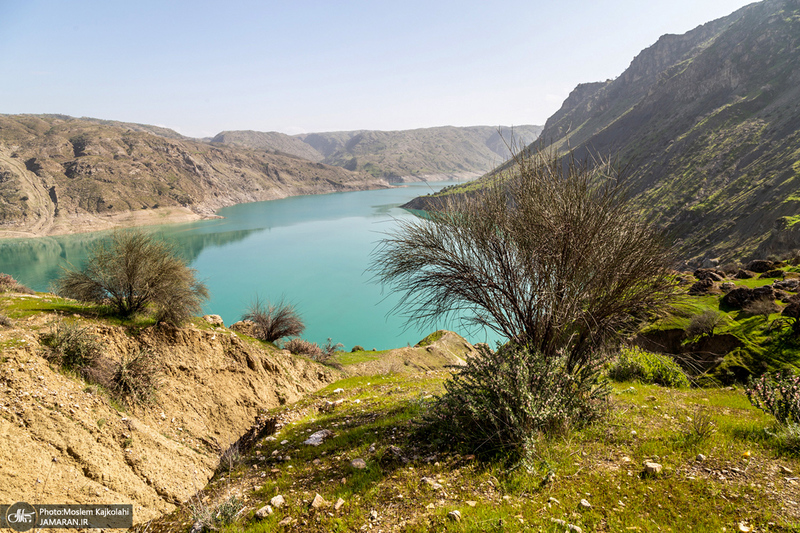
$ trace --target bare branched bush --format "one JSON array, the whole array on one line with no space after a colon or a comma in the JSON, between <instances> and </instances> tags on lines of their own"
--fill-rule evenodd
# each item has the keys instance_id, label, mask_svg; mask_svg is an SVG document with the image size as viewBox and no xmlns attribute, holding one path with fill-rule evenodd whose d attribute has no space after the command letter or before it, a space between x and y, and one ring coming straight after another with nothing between
<instances>
[{"instance_id":1,"label":"bare branched bush","mask_svg":"<svg viewBox=\"0 0 800 533\"><path fill-rule=\"evenodd\" d=\"M10 274L0 273L0 293L7 292L11 292L27 294L34 294L34 291L16 281Z\"/></svg>"},{"instance_id":2,"label":"bare branched bush","mask_svg":"<svg viewBox=\"0 0 800 533\"><path fill-rule=\"evenodd\" d=\"M93 366L101 358L101 346L96 336L91 333L88 328L83 327L73 322L58 321L46 332L40 335L40 343L44 350L44 357L49 361L65 369L76 371L84 375L85 371Z\"/></svg>"},{"instance_id":3,"label":"bare branched bush","mask_svg":"<svg viewBox=\"0 0 800 533\"><path fill-rule=\"evenodd\" d=\"M304 355L316 360L323 358L325 352L323 350L317 343L313 343L299 338L294 338L283 344L283 348L296 355Z\"/></svg>"},{"instance_id":4,"label":"bare branched bush","mask_svg":"<svg viewBox=\"0 0 800 533\"><path fill-rule=\"evenodd\" d=\"M83 301L109 305L116 314L122 317L128 317L143 311L150 306L155 308L156 318L162 322L177 325L194 315L200 314L202 301L208 298L207 287L196 279L196 271L188 267L173 246L152 236L137 230L116 231L108 244L100 243L91 250L86 265L80 270L66 270L63 276L56 282L57 292L61 295Z\"/></svg>"},{"instance_id":5,"label":"bare branched bush","mask_svg":"<svg viewBox=\"0 0 800 533\"><path fill-rule=\"evenodd\" d=\"M243 321L249 320L254 323L255 331L255 337L263 341L274 342L286 337L300 336L306 327L293 305L286 303L282 300L275 304L268 302L264 303L257 297L242 317Z\"/></svg>"},{"instance_id":6,"label":"bare branched bush","mask_svg":"<svg viewBox=\"0 0 800 533\"><path fill-rule=\"evenodd\" d=\"M591 361L607 344L616 343L639 319L664 307L674 292L675 283L668 268L672 261L671 252L660 235L627 200L624 181L616 166L604 161L594 164L561 157L554 152L524 150L515 156L514 166L480 193L443 199L441 207L422 218L398 221L399 228L387 235L373 254L371 268L378 280L401 296L396 309L404 311L408 320L429 327L436 319L457 317L473 325L488 327L506 338L528 346L546 359L566 354L565 372L573 373Z\"/></svg>"},{"instance_id":7,"label":"bare branched bush","mask_svg":"<svg viewBox=\"0 0 800 533\"><path fill-rule=\"evenodd\" d=\"M748 314L755 316L761 316L765 322L769 318L770 314L776 313L780 311L780 309L773 299L766 298L761 298L748 302L742 309Z\"/></svg>"},{"instance_id":8,"label":"bare branched bush","mask_svg":"<svg viewBox=\"0 0 800 533\"><path fill-rule=\"evenodd\" d=\"M161 366L156 356L152 351L139 348L116 363L113 374L111 391L116 396L131 405L145 405L152 402L155 398L156 393L161 384Z\"/></svg>"},{"instance_id":9,"label":"bare branched bush","mask_svg":"<svg viewBox=\"0 0 800 533\"><path fill-rule=\"evenodd\" d=\"M687 337L691 339L701 336L709 336L713 335L715 331L725 320L724 316L720 313L709 309L698 315L694 315L691 319L686 331Z\"/></svg>"}]
</instances>

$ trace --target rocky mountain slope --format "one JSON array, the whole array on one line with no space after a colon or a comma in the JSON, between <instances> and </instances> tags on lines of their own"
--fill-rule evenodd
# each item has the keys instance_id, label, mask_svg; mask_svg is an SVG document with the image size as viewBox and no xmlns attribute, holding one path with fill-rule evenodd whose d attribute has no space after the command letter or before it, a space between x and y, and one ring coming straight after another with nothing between
<instances>
[{"instance_id":1,"label":"rocky mountain slope","mask_svg":"<svg viewBox=\"0 0 800 533\"><path fill-rule=\"evenodd\" d=\"M218 208L239 203L267 200L296 195L385 187L388 183L363 172L354 172L291 156L207 143L186 138L162 128L52 115L1 115L0 120L0 230L8 236L30 234L39 235L98 229L120 223L161 222L212 215Z\"/></svg>"},{"instance_id":2,"label":"rocky mountain slope","mask_svg":"<svg viewBox=\"0 0 800 533\"><path fill-rule=\"evenodd\" d=\"M524 146L534 141L541 131L541 126L498 127L485 126L465 127L443 127L396 131L380 131L364 130L343 132L315 133L291 136L274 132L236 131L223 132L212 138L212 143L217 143L288 154L354 171L364 171L377 178L384 178L391 181L404 181L481 175L511 157L507 143Z\"/></svg>"},{"instance_id":3,"label":"rocky mountain slope","mask_svg":"<svg viewBox=\"0 0 800 533\"><path fill-rule=\"evenodd\" d=\"M724 260L784 253L800 246L800 179L800 105L800 4L794 0L764 0L681 35L666 35L636 56L627 70L614 80L579 85L546 124L541 136L544 143L563 149L573 148L580 158L590 154L616 158L627 167L632 191L642 207L660 224L678 237L684 256L699 259L720 257Z\"/></svg>"}]
</instances>

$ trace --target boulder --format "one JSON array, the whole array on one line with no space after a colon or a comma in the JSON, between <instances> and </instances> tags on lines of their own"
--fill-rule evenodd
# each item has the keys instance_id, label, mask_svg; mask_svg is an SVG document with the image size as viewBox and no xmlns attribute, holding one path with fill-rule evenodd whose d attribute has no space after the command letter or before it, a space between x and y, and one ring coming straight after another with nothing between
<instances>
[{"instance_id":1,"label":"boulder","mask_svg":"<svg viewBox=\"0 0 800 533\"><path fill-rule=\"evenodd\" d=\"M767 272L774 269L774 262L767 260L754 260L747 264L746 269L747 270L757 273L762 273Z\"/></svg>"},{"instance_id":2,"label":"boulder","mask_svg":"<svg viewBox=\"0 0 800 533\"><path fill-rule=\"evenodd\" d=\"M256 327L255 323L249 320L241 321L235 323L230 326L230 329L236 332L253 337L256 331Z\"/></svg>"},{"instance_id":3,"label":"boulder","mask_svg":"<svg viewBox=\"0 0 800 533\"><path fill-rule=\"evenodd\" d=\"M773 269L775 270L770 270L761 274L758 278L783 278L785 274L783 270L777 269Z\"/></svg>"},{"instance_id":4,"label":"boulder","mask_svg":"<svg viewBox=\"0 0 800 533\"><path fill-rule=\"evenodd\" d=\"M694 271L694 276L699 280L710 279L713 281L721 281L725 279L726 275L722 272L718 270L709 268L702 268Z\"/></svg>"},{"instance_id":5,"label":"boulder","mask_svg":"<svg viewBox=\"0 0 800 533\"><path fill-rule=\"evenodd\" d=\"M741 269L736 272L736 273L734 277L737 279L750 279L754 277L755 275L756 274L751 271Z\"/></svg>"},{"instance_id":6,"label":"boulder","mask_svg":"<svg viewBox=\"0 0 800 533\"><path fill-rule=\"evenodd\" d=\"M796 292L800 287L800 280L796 279L785 279L776 281L771 285L777 290Z\"/></svg>"},{"instance_id":7,"label":"boulder","mask_svg":"<svg viewBox=\"0 0 800 533\"><path fill-rule=\"evenodd\" d=\"M732 290L723 296L721 300L721 304L737 309L741 309L750 302L756 300L764 299L775 300L775 291L771 285L751 289L746 287L740 287Z\"/></svg>"},{"instance_id":8,"label":"boulder","mask_svg":"<svg viewBox=\"0 0 800 533\"><path fill-rule=\"evenodd\" d=\"M711 278L707 277L699 280L690 287L688 291L690 295L698 295L707 294L715 290L715 286L714 282Z\"/></svg>"},{"instance_id":9,"label":"boulder","mask_svg":"<svg viewBox=\"0 0 800 533\"><path fill-rule=\"evenodd\" d=\"M220 327L224 326L223 320L220 315L212 314L214 315L204 315L203 318L206 322L213 326L220 326Z\"/></svg>"}]
</instances>

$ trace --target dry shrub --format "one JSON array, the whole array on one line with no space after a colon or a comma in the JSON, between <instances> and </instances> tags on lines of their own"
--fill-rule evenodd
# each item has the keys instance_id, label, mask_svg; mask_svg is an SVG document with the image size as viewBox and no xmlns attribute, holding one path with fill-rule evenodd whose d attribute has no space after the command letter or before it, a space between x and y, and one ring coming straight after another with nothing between
<instances>
[{"instance_id":1,"label":"dry shrub","mask_svg":"<svg viewBox=\"0 0 800 533\"><path fill-rule=\"evenodd\" d=\"M17 282L10 274L0 273L0 293L6 292L10 292L28 294L34 294L34 291L27 287Z\"/></svg>"},{"instance_id":2,"label":"dry shrub","mask_svg":"<svg viewBox=\"0 0 800 533\"><path fill-rule=\"evenodd\" d=\"M293 305L286 303L282 300L275 304L268 302L264 303L257 297L242 317L243 321L252 321L255 329L255 337L263 341L274 342L286 337L298 336L303 333L305 327L303 322Z\"/></svg>"},{"instance_id":3,"label":"dry shrub","mask_svg":"<svg viewBox=\"0 0 800 533\"><path fill-rule=\"evenodd\" d=\"M721 325L725 320L724 316L720 313L709 309L698 315L693 316L690 321L689 325L686 330L687 337L692 338L703 336L709 336L713 335L717 327Z\"/></svg>"},{"instance_id":4,"label":"dry shrub","mask_svg":"<svg viewBox=\"0 0 800 533\"><path fill-rule=\"evenodd\" d=\"M115 365L111 386L111 392L117 397L130 405L144 405L152 402L161 383L161 366L154 352L146 349L136 348L131 354L125 355Z\"/></svg>"},{"instance_id":5,"label":"dry shrub","mask_svg":"<svg viewBox=\"0 0 800 533\"><path fill-rule=\"evenodd\" d=\"M316 360L321 359L324 355L324 351L317 343L313 343L299 338L295 338L284 343L283 348L296 355L304 355Z\"/></svg>"},{"instance_id":6,"label":"dry shrub","mask_svg":"<svg viewBox=\"0 0 800 533\"><path fill-rule=\"evenodd\" d=\"M101 358L101 346L96 336L91 333L89 329L72 322L57 321L50 330L40 336L40 343L44 348L44 357L49 361L65 369L77 371L83 375L90 368Z\"/></svg>"},{"instance_id":7,"label":"dry shrub","mask_svg":"<svg viewBox=\"0 0 800 533\"><path fill-rule=\"evenodd\" d=\"M742 309L748 314L755 316L760 315L765 321L769 319L769 315L780 311L779 306L772 299L766 298L761 298L748 302Z\"/></svg>"}]
</instances>

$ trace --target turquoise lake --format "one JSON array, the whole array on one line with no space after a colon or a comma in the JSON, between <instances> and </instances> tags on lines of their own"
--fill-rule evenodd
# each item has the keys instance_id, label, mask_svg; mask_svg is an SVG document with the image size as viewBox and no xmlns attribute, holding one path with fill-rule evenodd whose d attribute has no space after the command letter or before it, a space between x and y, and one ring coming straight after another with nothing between
<instances>
[{"instance_id":1,"label":"turquoise lake","mask_svg":"<svg viewBox=\"0 0 800 533\"><path fill-rule=\"evenodd\" d=\"M273 301L283 298L296 306L306 325L302 338L322 344L330 337L350 350L354 345L382 349L412 345L437 328L446 328L459 332L473 342L485 342L494 338L481 331L466 331L456 323L443 323L422 329L415 327L406 328L405 318L390 313L397 299L374 281L367 270L372 252L384 233L393 229L397 219L415 216L398 206L417 196L437 190L453 182L413 183L392 189L307 196L233 206L218 211L223 218L192 223L149 227L145 229L175 243L209 289L212 297L204 304L204 313L220 314L227 325L239 320L255 297ZM82 266L90 245L107 237L108 232L31 239L0 240L0 272L8 273L22 283L38 291L46 291L67 265Z\"/></svg>"}]
</instances>

